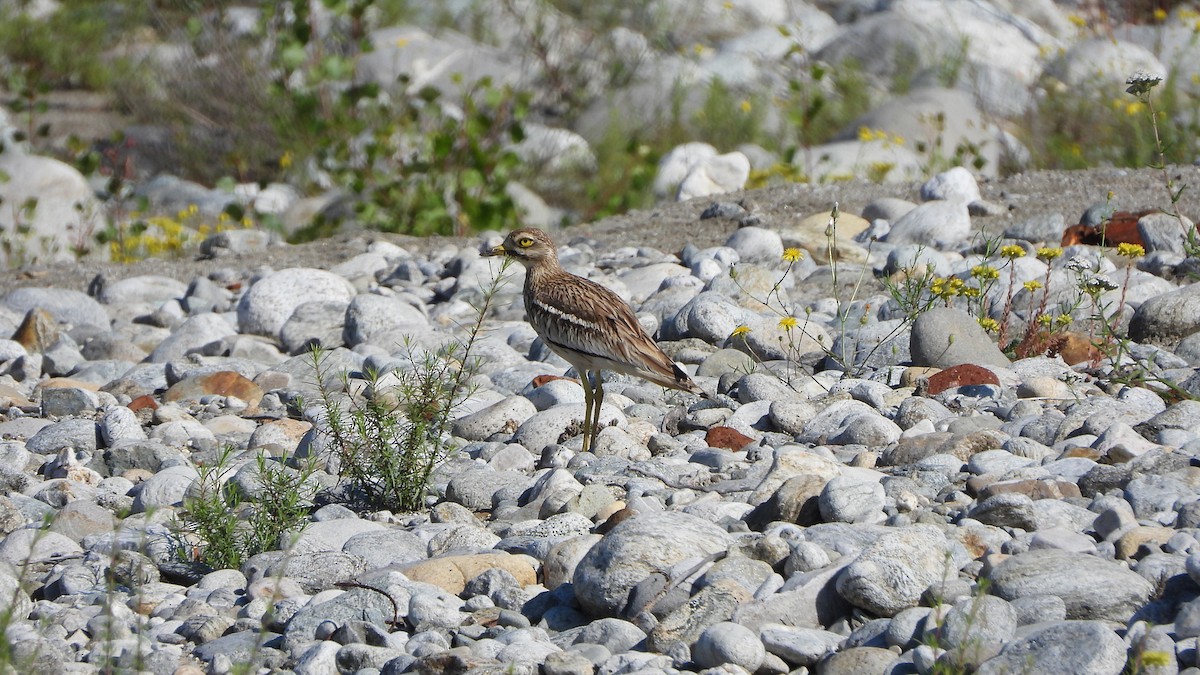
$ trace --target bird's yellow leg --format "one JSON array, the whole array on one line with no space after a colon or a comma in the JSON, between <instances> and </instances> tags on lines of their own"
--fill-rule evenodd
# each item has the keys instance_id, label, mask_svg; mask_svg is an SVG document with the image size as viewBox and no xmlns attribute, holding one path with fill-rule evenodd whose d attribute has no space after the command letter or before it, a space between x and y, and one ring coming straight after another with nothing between
<instances>
[{"instance_id":1,"label":"bird's yellow leg","mask_svg":"<svg viewBox=\"0 0 1200 675\"><path fill-rule=\"evenodd\" d=\"M601 411L604 395L602 376L602 371L597 368L594 372L595 378L593 384L594 388L593 399L593 416L589 424L592 435L593 446L598 436L600 423Z\"/></svg>"},{"instance_id":2,"label":"bird's yellow leg","mask_svg":"<svg viewBox=\"0 0 1200 675\"><path fill-rule=\"evenodd\" d=\"M588 370L580 373L585 398L585 412L583 420L583 453L589 452L591 438L590 429L590 420L591 420L594 396Z\"/></svg>"}]
</instances>

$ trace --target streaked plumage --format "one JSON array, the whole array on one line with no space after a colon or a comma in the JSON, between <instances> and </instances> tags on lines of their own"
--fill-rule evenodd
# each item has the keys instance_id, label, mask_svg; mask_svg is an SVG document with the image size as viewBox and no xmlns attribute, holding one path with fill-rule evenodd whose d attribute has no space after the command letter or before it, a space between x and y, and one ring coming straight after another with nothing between
<instances>
[{"instance_id":1,"label":"streaked plumage","mask_svg":"<svg viewBox=\"0 0 1200 675\"><path fill-rule=\"evenodd\" d=\"M566 272L558 262L554 243L544 232L533 227L512 231L502 244L485 252L489 256L506 255L523 264L527 269L524 298L528 320L547 346L573 366L580 375L585 393L584 451L588 450L598 431L599 414L603 398L602 370L609 370L642 378L662 386L704 395L703 391L661 349L641 327L629 305L613 292L599 284Z\"/></svg>"}]
</instances>

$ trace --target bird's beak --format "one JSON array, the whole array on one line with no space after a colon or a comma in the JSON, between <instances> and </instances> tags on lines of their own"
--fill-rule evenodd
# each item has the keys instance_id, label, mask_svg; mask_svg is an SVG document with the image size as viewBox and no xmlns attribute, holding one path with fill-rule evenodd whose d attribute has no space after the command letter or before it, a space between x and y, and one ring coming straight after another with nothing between
<instances>
[{"instance_id":1,"label":"bird's beak","mask_svg":"<svg viewBox=\"0 0 1200 675\"><path fill-rule=\"evenodd\" d=\"M482 255L486 257L499 256L506 255L507 252L503 245L499 245L483 251Z\"/></svg>"}]
</instances>

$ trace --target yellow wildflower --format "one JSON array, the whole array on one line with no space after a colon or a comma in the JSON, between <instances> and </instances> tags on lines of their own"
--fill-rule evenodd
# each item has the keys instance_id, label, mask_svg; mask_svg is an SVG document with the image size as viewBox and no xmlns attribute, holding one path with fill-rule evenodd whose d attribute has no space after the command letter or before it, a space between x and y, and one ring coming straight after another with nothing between
<instances>
[{"instance_id":1,"label":"yellow wildflower","mask_svg":"<svg viewBox=\"0 0 1200 675\"><path fill-rule=\"evenodd\" d=\"M779 320L778 325L781 329L789 331L797 326L797 319L792 316L785 316Z\"/></svg>"},{"instance_id":2,"label":"yellow wildflower","mask_svg":"<svg viewBox=\"0 0 1200 675\"><path fill-rule=\"evenodd\" d=\"M798 248L793 247L785 249L782 255L782 259L790 263L796 262L803 258L804 252Z\"/></svg>"},{"instance_id":3,"label":"yellow wildflower","mask_svg":"<svg viewBox=\"0 0 1200 675\"><path fill-rule=\"evenodd\" d=\"M1049 327L1054 319L1055 318L1048 314L1042 314L1037 317L1037 323L1042 326Z\"/></svg>"},{"instance_id":4,"label":"yellow wildflower","mask_svg":"<svg viewBox=\"0 0 1200 675\"><path fill-rule=\"evenodd\" d=\"M1143 113L1146 109L1146 105L1140 101L1135 101L1127 103L1124 107L1124 111L1127 116L1133 117Z\"/></svg>"},{"instance_id":5,"label":"yellow wildflower","mask_svg":"<svg viewBox=\"0 0 1200 675\"><path fill-rule=\"evenodd\" d=\"M1027 291L1033 292L1039 289L1043 286L1041 282L1037 280L1032 280L1024 282L1023 286Z\"/></svg>"},{"instance_id":6,"label":"yellow wildflower","mask_svg":"<svg viewBox=\"0 0 1200 675\"><path fill-rule=\"evenodd\" d=\"M1037 257L1042 260L1049 261L1059 258L1063 255L1063 249L1058 247L1042 247L1037 250Z\"/></svg>"},{"instance_id":7,"label":"yellow wildflower","mask_svg":"<svg viewBox=\"0 0 1200 675\"><path fill-rule=\"evenodd\" d=\"M294 161L294 154L289 150L283 153L279 160L279 165L281 169L287 169L291 167Z\"/></svg>"},{"instance_id":8,"label":"yellow wildflower","mask_svg":"<svg viewBox=\"0 0 1200 675\"><path fill-rule=\"evenodd\" d=\"M743 324L736 327L732 332L730 338L743 337L751 332L751 329L747 326Z\"/></svg>"},{"instance_id":9,"label":"yellow wildflower","mask_svg":"<svg viewBox=\"0 0 1200 675\"><path fill-rule=\"evenodd\" d=\"M990 265L977 265L971 268L971 277L981 280L996 280L999 276L999 271Z\"/></svg>"},{"instance_id":10,"label":"yellow wildflower","mask_svg":"<svg viewBox=\"0 0 1200 675\"><path fill-rule=\"evenodd\" d=\"M1006 245L1000 249L1000 255L1005 258L1012 259L1023 257L1026 252L1022 246L1018 245Z\"/></svg>"},{"instance_id":11,"label":"yellow wildflower","mask_svg":"<svg viewBox=\"0 0 1200 675\"><path fill-rule=\"evenodd\" d=\"M986 332L995 332L999 330L999 323L994 319L987 317L977 319L979 324Z\"/></svg>"},{"instance_id":12,"label":"yellow wildflower","mask_svg":"<svg viewBox=\"0 0 1200 675\"><path fill-rule=\"evenodd\" d=\"M1064 314L1055 317L1055 323L1059 328L1064 327L1070 325L1072 322L1072 316Z\"/></svg>"},{"instance_id":13,"label":"yellow wildflower","mask_svg":"<svg viewBox=\"0 0 1200 675\"><path fill-rule=\"evenodd\" d=\"M1086 19L1080 15L1076 14L1069 14L1067 17L1069 22L1075 26L1079 28L1086 27L1087 23Z\"/></svg>"},{"instance_id":14,"label":"yellow wildflower","mask_svg":"<svg viewBox=\"0 0 1200 675\"><path fill-rule=\"evenodd\" d=\"M1130 258L1135 258L1145 256L1145 250L1143 246L1135 243L1126 243L1124 242L1117 245L1117 252L1119 256Z\"/></svg>"},{"instance_id":15,"label":"yellow wildflower","mask_svg":"<svg viewBox=\"0 0 1200 675\"><path fill-rule=\"evenodd\" d=\"M1154 20L1158 22L1162 22L1166 20L1168 16L1168 14L1166 10L1160 7L1154 9L1153 14Z\"/></svg>"},{"instance_id":16,"label":"yellow wildflower","mask_svg":"<svg viewBox=\"0 0 1200 675\"><path fill-rule=\"evenodd\" d=\"M747 114L752 111L752 103L748 100L742 100L739 105L741 112Z\"/></svg>"}]
</instances>

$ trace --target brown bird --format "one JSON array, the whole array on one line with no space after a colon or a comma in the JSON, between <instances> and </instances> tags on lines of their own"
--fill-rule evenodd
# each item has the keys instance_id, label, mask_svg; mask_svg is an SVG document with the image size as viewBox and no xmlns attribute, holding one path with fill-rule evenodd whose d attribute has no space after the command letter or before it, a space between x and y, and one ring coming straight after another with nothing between
<instances>
[{"instance_id":1,"label":"brown bird","mask_svg":"<svg viewBox=\"0 0 1200 675\"><path fill-rule=\"evenodd\" d=\"M612 291L597 283L566 272L559 264L554 243L543 231L535 228L525 228L512 231L501 244L484 252L485 256L507 256L521 263L527 271L524 287L524 299L528 321L549 348L573 366L579 375L585 392L584 436L583 451L587 453L598 433L600 411L604 397L602 371L608 370L639 377L661 386L707 396L678 365L673 362L641 327L629 305Z\"/></svg>"}]
</instances>

